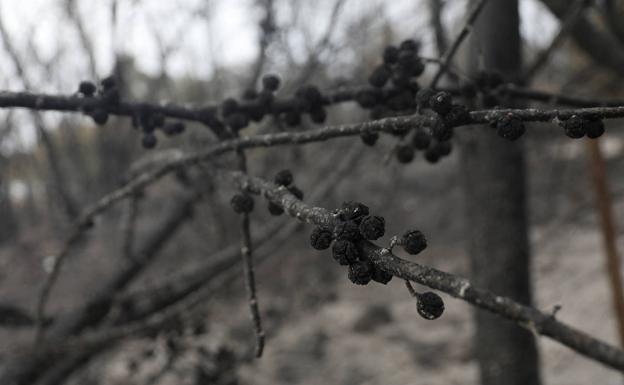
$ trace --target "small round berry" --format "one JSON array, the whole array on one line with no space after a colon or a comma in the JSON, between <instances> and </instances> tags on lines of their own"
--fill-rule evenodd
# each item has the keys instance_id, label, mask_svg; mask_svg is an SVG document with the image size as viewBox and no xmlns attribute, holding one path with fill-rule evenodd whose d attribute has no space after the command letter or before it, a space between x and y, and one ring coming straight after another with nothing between
<instances>
[{"instance_id":1,"label":"small round berry","mask_svg":"<svg viewBox=\"0 0 624 385\"><path fill-rule=\"evenodd\" d=\"M363 218L359 226L359 231L362 237L367 240L376 240L382 237L385 233L385 218L378 216L367 216Z\"/></svg>"},{"instance_id":2,"label":"small round berry","mask_svg":"<svg viewBox=\"0 0 624 385\"><path fill-rule=\"evenodd\" d=\"M567 120L562 121L561 124L564 129L565 134L569 137L575 139L581 138L586 135L585 121L586 120L576 115L573 115Z\"/></svg>"},{"instance_id":3,"label":"small round berry","mask_svg":"<svg viewBox=\"0 0 624 385\"><path fill-rule=\"evenodd\" d=\"M451 111L452 103L452 96L447 92L443 91L437 93L429 100L429 104L430 108L439 114L443 116L447 114Z\"/></svg>"},{"instance_id":4,"label":"small round berry","mask_svg":"<svg viewBox=\"0 0 624 385\"><path fill-rule=\"evenodd\" d=\"M340 221L335 224L333 231L333 238L339 240L343 239L352 241L354 242L360 240L360 233L358 224L353 220L349 220L347 221Z\"/></svg>"},{"instance_id":5,"label":"small round berry","mask_svg":"<svg viewBox=\"0 0 624 385\"><path fill-rule=\"evenodd\" d=\"M387 82L391 76L391 72L389 68L385 65L381 65L376 68L372 72L368 79L369 83L374 87L378 88L382 88Z\"/></svg>"},{"instance_id":6,"label":"small round berry","mask_svg":"<svg viewBox=\"0 0 624 385\"><path fill-rule=\"evenodd\" d=\"M389 64L395 64L398 60L399 53L399 49L397 47L390 45L385 48L383 53L383 57L384 63Z\"/></svg>"},{"instance_id":7,"label":"small round berry","mask_svg":"<svg viewBox=\"0 0 624 385\"><path fill-rule=\"evenodd\" d=\"M156 136L152 133L145 133L142 138L141 142L142 146L146 149L150 149L154 148L157 144L157 140Z\"/></svg>"},{"instance_id":8,"label":"small round berry","mask_svg":"<svg viewBox=\"0 0 624 385\"><path fill-rule=\"evenodd\" d=\"M315 107L317 108L313 108L310 112L310 118L312 122L319 124L321 124L325 122L327 118L327 113L325 109L321 107Z\"/></svg>"},{"instance_id":9,"label":"small round berry","mask_svg":"<svg viewBox=\"0 0 624 385\"><path fill-rule=\"evenodd\" d=\"M421 252L427 247L427 242L425 237L423 233L417 230L412 230L405 233L401 239L401 243L405 251L410 254L413 255L419 254Z\"/></svg>"},{"instance_id":10,"label":"small round berry","mask_svg":"<svg viewBox=\"0 0 624 385\"><path fill-rule=\"evenodd\" d=\"M108 112L104 109L98 108L91 113L91 116L94 122L99 125L103 125L107 123L109 116Z\"/></svg>"},{"instance_id":11,"label":"small round berry","mask_svg":"<svg viewBox=\"0 0 624 385\"><path fill-rule=\"evenodd\" d=\"M363 143L368 146L374 146L378 140L380 135L376 132L364 132L360 134L360 137Z\"/></svg>"},{"instance_id":12,"label":"small round berry","mask_svg":"<svg viewBox=\"0 0 624 385\"><path fill-rule=\"evenodd\" d=\"M348 277L351 282L358 285L364 285L368 284L371 280L373 275L373 271L374 267L370 261L357 261L349 265L348 273Z\"/></svg>"},{"instance_id":13,"label":"small round berry","mask_svg":"<svg viewBox=\"0 0 624 385\"><path fill-rule=\"evenodd\" d=\"M373 268L372 279L377 282L385 285L390 282L393 276L393 275L382 270L375 266Z\"/></svg>"},{"instance_id":14,"label":"small round berry","mask_svg":"<svg viewBox=\"0 0 624 385\"><path fill-rule=\"evenodd\" d=\"M270 214L274 216L278 216L283 214L284 213L284 209L279 205L272 202L269 202L267 207Z\"/></svg>"},{"instance_id":15,"label":"small round berry","mask_svg":"<svg viewBox=\"0 0 624 385\"><path fill-rule=\"evenodd\" d=\"M409 144L401 144L397 146L396 150L396 154L397 160L401 163L405 164L409 163L413 161L415 155L415 151L413 146Z\"/></svg>"},{"instance_id":16,"label":"small round berry","mask_svg":"<svg viewBox=\"0 0 624 385\"><path fill-rule=\"evenodd\" d=\"M361 90L356 93L355 98L356 102L364 109L369 109L373 107L377 104L377 99L376 95L373 91L369 90Z\"/></svg>"},{"instance_id":17,"label":"small round berry","mask_svg":"<svg viewBox=\"0 0 624 385\"><path fill-rule=\"evenodd\" d=\"M287 169L285 169L280 171L275 175L274 179L274 183L280 186L288 186L292 184L294 179L291 171Z\"/></svg>"},{"instance_id":18,"label":"small round berry","mask_svg":"<svg viewBox=\"0 0 624 385\"><path fill-rule=\"evenodd\" d=\"M238 214L249 213L253 210L254 206L254 200L249 194L245 193L236 193L232 198L230 202L232 209Z\"/></svg>"},{"instance_id":19,"label":"small round berry","mask_svg":"<svg viewBox=\"0 0 624 385\"><path fill-rule=\"evenodd\" d=\"M360 250L355 243L347 240L338 240L333 243L332 249L332 254L334 259L341 265L348 265L357 261L361 254Z\"/></svg>"},{"instance_id":20,"label":"small round berry","mask_svg":"<svg viewBox=\"0 0 624 385\"><path fill-rule=\"evenodd\" d=\"M431 138L429 134L428 134L422 130L417 130L414 134L412 141L413 146L418 150L425 150L430 147L429 146L431 142Z\"/></svg>"},{"instance_id":21,"label":"small round berry","mask_svg":"<svg viewBox=\"0 0 624 385\"><path fill-rule=\"evenodd\" d=\"M428 149L427 149L424 156L427 162L433 164L437 163L438 162L440 158L440 153L439 155L438 150L436 147L432 147Z\"/></svg>"},{"instance_id":22,"label":"small round berry","mask_svg":"<svg viewBox=\"0 0 624 385\"><path fill-rule=\"evenodd\" d=\"M399 49L403 51L418 51L420 47L420 45L416 40L412 39L406 39L400 43Z\"/></svg>"},{"instance_id":23,"label":"small round berry","mask_svg":"<svg viewBox=\"0 0 624 385\"><path fill-rule=\"evenodd\" d=\"M433 320L439 318L443 313L445 308L444 303L441 297L437 294L433 292L425 292L417 296L417 310L420 315L424 318L428 320Z\"/></svg>"},{"instance_id":24,"label":"small round berry","mask_svg":"<svg viewBox=\"0 0 624 385\"><path fill-rule=\"evenodd\" d=\"M120 92L118 88L115 87L110 89L105 90L102 94L102 99L107 103L113 105L117 105L120 103L121 97Z\"/></svg>"},{"instance_id":25,"label":"small round berry","mask_svg":"<svg viewBox=\"0 0 624 385\"><path fill-rule=\"evenodd\" d=\"M369 208L365 205L359 202L349 201L343 203L341 207L338 211L339 215L338 216L341 220L346 221L350 221L352 220L358 222L366 216L369 215Z\"/></svg>"},{"instance_id":26,"label":"small round berry","mask_svg":"<svg viewBox=\"0 0 624 385\"><path fill-rule=\"evenodd\" d=\"M262 77L262 84L264 89L270 91L277 91L280 85L280 78L276 75L270 74L268 74Z\"/></svg>"},{"instance_id":27,"label":"small round berry","mask_svg":"<svg viewBox=\"0 0 624 385\"><path fill-rule=\"evenodd\" d=\"M423 108L427 108L430 106L430 102L431 98L435 95L435 91L429 88L424 88L417 91L416 96L416 100L419 106Z\"/></svg>"},{"instance_id":28,"label":"small round berry","mask_svg":"<svg viewBox=\"0 0 624 385\"><path fill-rule=\"evenodd\" d=\"M317 250L324 250L330 247L333 239L332 232L327 229L319 227L316 227L313 231L310 236L310 242L313 248Z\"/></svg>"},{"instance_id":29,"label":"small round berry","mask_svg":"<svg viewBox=\"0 0 624 385\"><path fill-rule=\"evenodd\" d=\"M307 85L300 88L298 92L302 98L310 104L313 108L317 107L322 106L324 101L323 96L320 90L316 86L312 85Z\"/></svg>"},{"instance_id":30,"label":"small round berry","mask_svg":"<svg viewBox=\"0 0 624 385\"><path fill-rule=\"evenodd\" d=\"M591 119L593 120L588 120L586 124L586 134L588 138L594 139L599 137L603 135L605 131L605 127L603 121L599 119Z\"/></svg>"},{"instance_id":31,"label":"small round berry","mask_svg":"<svg viewBox=\"0 0 624 385\"><path fill-rule=\"evenodd\" d=\"M304 196L304 194L302 190L301 190L297 187L293 185L292 185L288 187L289 192L293 195L299 200L302 200Z\"/></svg>"},{"instance_id":32,"label":"small round berry","mask_svg":"<svg viewBox=\"0 0 624 385\"><path fill-rule=\"evenodd\" d=\"M116 87L116 81L115 77L111 75L101 80L100 84L104 90L108 90Z\"/></svg>"},{"instance_id":33,"label":"small round berry","mask_svg":"<svg viewBox=\"0 0 624 385\"><path fill-rule=\"evenodd\" d=\"M96 85L93 83L89 81L82 81L81 83L80 81L78 92L84 95L85 96L93 96L97 89Z\"/></svg>"},{"instance_id":34,"label":"small round berry","mask_svg":"<svg viewBox=\"0 0 624 385\"><path fill-rule=\"evenodd\" d=\"M223 117L226 117L232 114L233 114L239 110L239 105L237 101L235 99L231 98L226 98L222 103L221 108L221 112Z\"/></svg>"},{"instance_id":35,"label":"small round berry","mask_svg":"<svg viewBox=\"0 0 624 385\"><path fill-rule=\"evenodd\" d=\"M234 131L236 132L243 129L249 125L249 117L245 113L239 112L229 114L225 120L227 125Z\"/></svg>"},{"instance_id":36,"label":"small round berry","mask_svg":"<svg viewBox=\"0 0 624 385\"><path fill-rule=\"evenodd\" d=\"M521 137L526 131L526 129L522 120L512 114L507 114L507 115L499 119L496 123L497 134L501 137L509 140L514 141Z\"/></svg>"}]
</instances>

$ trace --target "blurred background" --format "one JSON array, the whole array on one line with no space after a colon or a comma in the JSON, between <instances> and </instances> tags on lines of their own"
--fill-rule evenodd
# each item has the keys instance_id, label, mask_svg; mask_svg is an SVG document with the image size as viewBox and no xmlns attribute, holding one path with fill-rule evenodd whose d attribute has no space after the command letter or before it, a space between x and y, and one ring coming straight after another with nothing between
<instances>
[{"instance_id":1,"label":"blurred background","mask_svg":"<svg viewBox=\"0 0 624 385\"><path fill-rule=\"evenodd\" d=\"M152 312L196 298L199 302L156 329L133 331L85 355L71 354L38 379L44 384L478 384L478 367L473 349L473 316L470 306L445 296L446 313L433 323L417 316L414 302L397 278L388 285L353 286L327 253L313 251L308 244L309 228L284 217L271 217L259 198L252 216L252 234L256 238L257 287L267 340L265 355L259 360L252 359L253 337L237 248L240 241L238 219L228 204L234 188L205 167L189 175L178 173L98 217L93 228L72 251L53 290L47 314L51 325L78 310L121 270L134 264L141 267L115 294L113 310L99 326L86 327L87 331L128 322L126 305ZM101 0L0 0L0 90L73 94L81 80L98 80L113 74L119 79L123 99L198 105L216 104L228 97L240 97L258 70L281 75L281 95L291 95L299 84L314 84L325 90L365 82L371 70L380 62L384 47L412 37L420 42L423 57L439 57L431 16L431 1L279 0ZM157 151L145 151L127 118L112 118L101 128L80 114L0 109L0 361L0 368L33 339L32 319L40 287L72 223L82 208L119 186L132 165L158 156L202 149L215 139L205 127L189 125L185 136L159 141ZM466 244L465 197L457 152L433 166L420 157L406 166L389 157L397 140L384 136L373 149L349 138L302 146L248 151L250 174L269 178L288 166L309 203L332 209L349 200L361 201L386 218L387 230L381 244L410 227L427 234L429 247L416 261L462 276L470 276ZM592 189L586 149L582 141L571 141L549 125L531 124L524 140L526 155L532 280L536 307L547 311L561 305L556 317L613 344L618 343ZM566 38L528 85L537 89L586 97L621 98L620 74ZM538 339L544 384L622 383L620 375L547 340ZM561 30L560 17L539 0L519 0L523 61L530 64ZM600 142L607 162L616 220L623 214L624 180L618 177L624 164L624 137L613 120ZM456 35L466 14L467 0L441 1L441 22L450 39ZM368 115L352 102L330 108L328 123L361 122ZM609 27L598 5L586 14L600 29ZM272 131L271 125L265 122L246 128L245 135ZM214 164L232 166L235 158L225 156ZM427 83L438 67L428 66L423 77Z\"/></svg>"}]
</instances>

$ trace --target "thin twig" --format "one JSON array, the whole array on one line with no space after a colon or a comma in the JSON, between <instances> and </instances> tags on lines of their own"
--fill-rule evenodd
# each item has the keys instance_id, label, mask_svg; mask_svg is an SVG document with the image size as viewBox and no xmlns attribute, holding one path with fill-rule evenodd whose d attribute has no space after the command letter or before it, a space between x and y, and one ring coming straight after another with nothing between
<instances>
[{"instance_id":1,"label":"thin twig","mask_svg":"<svg viewBox=\"0 0 624 385\"><path fill-rule=\"evenodd\" d=\"M476 19L486 3L487 3L487 0L479 0L470 12L459 34L452 43L449 49L447 50L442 58L442 64L435 75L430 85L430 88L435 88L443 75L447 69L462 43L469 34Z\"/></svg>"}]
</instances>

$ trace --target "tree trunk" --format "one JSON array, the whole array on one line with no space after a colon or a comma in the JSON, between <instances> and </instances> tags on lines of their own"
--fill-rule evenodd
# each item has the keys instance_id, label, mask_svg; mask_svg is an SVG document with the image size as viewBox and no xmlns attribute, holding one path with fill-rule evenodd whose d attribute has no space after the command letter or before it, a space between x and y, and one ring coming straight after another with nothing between
<instances>
[{"instance_id":1,"label":"tree trunk","mask_svg":"<svg viewBox=\"0 0 624 385\"><path fill-rule=\"evenodd\" d=\"M481 126L468 129L462 138L461 161L464 176L467 222L467 232L473 281L479 286L529 305L532 301L530 277L530 254L528 236L525 173L522 139L516 142L510 142L497 136L490 128ZM531 333L492 314L476 309L475 314L476 326L475 351L480 367L481 383L485 385L510 384L535 385L540 384L540 375L538 353L535 340ZM476 22L470 48L470 70L474 73L479 69L500 71L506 79L515 79L521 71L521 44L519 32L518 0L498 0L488 2Z\"/></svg>"}]
</instances>

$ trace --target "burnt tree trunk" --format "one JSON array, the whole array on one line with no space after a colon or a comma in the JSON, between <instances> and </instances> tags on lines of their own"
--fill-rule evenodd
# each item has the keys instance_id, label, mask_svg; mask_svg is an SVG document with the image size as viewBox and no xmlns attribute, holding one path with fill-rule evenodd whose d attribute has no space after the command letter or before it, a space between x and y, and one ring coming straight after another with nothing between
<instances>
[{"instance_id":1,"label":"burnt tree trunk","mask_svg":"<svg viewBox=\"0 0 624 385\"><path fill-rule=\"evenodd\" d=\"M467 230L472 279L479 286L529 305L532 301L530 277L530 254L528 236L525 170L522 140L511 142L499 137L489 127L479 126L465 130L462 140L461 162L463 169L466 202ZM540 385L539 359L535 339L529 331L484 311L475 310L476 330L474 346L480 369L481 383L485 385L505 384ZM474 74L477 70L498 71L508 80L516 80L521 71L521 42L519 34L518 0L498 0L488 2L476 22L469 49L469 69Z\"/></svg>"}]
</instances>

